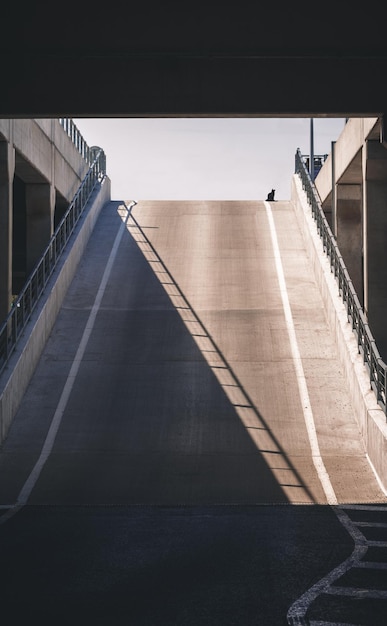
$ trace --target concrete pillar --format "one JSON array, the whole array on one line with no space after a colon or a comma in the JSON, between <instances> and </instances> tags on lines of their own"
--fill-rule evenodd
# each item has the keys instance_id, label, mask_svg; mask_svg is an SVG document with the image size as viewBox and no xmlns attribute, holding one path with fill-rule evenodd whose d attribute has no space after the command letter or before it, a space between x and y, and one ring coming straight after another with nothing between
<instances>
[{"instance_id":1,"label":"concrete pillar","mask_svg":"<svg viewBox=\"0 0 387 626\"><path fill-rule=\"evenodd\" d=\"M11 142L5 141L0 141L0 324L4 321L10 310L12 299L12 236L13 206L13 180L15 168L15 151Z\"/></svg>"},{"instance_id":2,"label":"concrete pillar","mask_svg":"<svg viewBox=\"0 0 387 626\"><path fill-rule=\"evenodd\" d=\"M331 174L332 182L331 205L331 219L330 226L333 234L336 239L337 237L338 228L337 219L337 209L336 176L335 153L335 146L336 142L332 140L331 145Z\"/></svg>"},{"instance_id":3,"label":"concrete pillar","mask_svg":"<svg viewBox=\"0 0 387 626\"><path fill-rule=\"evenodd\" d=\"M363 251L362 255L363 261L363 310L368 318L368 214L367 191L366 173L367 169L367 149L365 144L362 149L361 155L362 187L362 198L363 220Z\"/></svg>"},{"instance_id":4,"label":"concrete pillar","mask_svg":"<svg viewBox=\"0 0 387 626\"><path fill-rule=\"evenodd\" d=\"M53 225L55 205L55 187L47 182L42 184L26 184L26 256L27 276L31 273L48 244L53 233Z\"/></svg>"},{"instance_id":5,"label":"concrete pillar","mask_svg":"<svg viewBox=\"0 0 387 626\"><path fill-rule=\"evenodd\" d=\"M365 200L367 209L365 217L365 226L367 258L367 277L368 281L367 298L367 305L368 319L373 336L384 360L387 360L387 325L386 321L387 311L387 149L378 141L366 141L366 152L367 156L365 174Z\"/></svg>"},{"instance_id":6,"label":"concrete pillar","mask_svg":"<svg viewBox=\"0 0 387 626\"><path fill-rule=\"evenodd\" d=\"M336 237L339 248L357 294L362 305L363 303L363 275L362 252L363 247L362 200L362 184L336 184L336 221L337 233Z\"/></svg>"}]
</instances>

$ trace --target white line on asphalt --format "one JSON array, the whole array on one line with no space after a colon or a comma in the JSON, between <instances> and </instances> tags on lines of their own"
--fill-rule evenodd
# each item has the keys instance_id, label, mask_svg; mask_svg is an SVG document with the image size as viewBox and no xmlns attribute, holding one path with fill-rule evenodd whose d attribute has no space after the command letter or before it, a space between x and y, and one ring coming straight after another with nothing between
<instances>
[{"instance_id":1,"label":"white line on asphalt","mask_svg":"<svg viewBox=\"0 0 387 626\"><path fill-rule=\"evenodd\" d=\"M0 517L0 523L7 520L22 507L26 504L45 464L51 453L58 430L71 392L75 382L82 359L95 322L96 318L119 247L123 235L132 209L136 202L133 201L127 208L128 213L126 219L121 223L106 265L99 287L78 348L56 409L39 457L30 474L20 492L16 503L8 513Z\"/></svg>"},{"instance_id":2,"label":"white line on asphalt","mask_svg":"<svg viewBox=\"0 0 387 626\"><path fill-rule=\"evenodd\" d=\"M366 457L366 458L370 466L378 484L381 490L386 497L387 495L387 491L380 478L367 452Z\"/></svg>"},{"instance_id":3,"label":"white line on asphalt","mask_svg":"<svg viewBox=\"0 0 387 626\"><path fill-rule=\"evenodd\" d=\"M307 385L297 340L283 269L276 230L271 207L269 202L265 201L264 203L269 224L276 268L286 323L298 385L299 393L312 454L312 459L327 500L328 504L333 505L337 504L337 499L328 474L321 456L318 441Z\"/></svg>"}]
</instances>

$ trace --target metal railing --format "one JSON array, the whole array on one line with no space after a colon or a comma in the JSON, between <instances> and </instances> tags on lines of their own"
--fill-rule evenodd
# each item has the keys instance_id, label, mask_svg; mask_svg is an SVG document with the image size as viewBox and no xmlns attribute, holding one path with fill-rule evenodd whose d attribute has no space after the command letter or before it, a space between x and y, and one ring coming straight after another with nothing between
<instances>
[{"instance_id":1,"label":"metal railing","mask_svg":"<svg viewBox=\"0 0 387 626\"><path fill-rule=\"evenodd\" d=\"M92 151L93 149L88 146L82 135L72 119L73 118L59 118L59 122L62 127L77 149L82 156L90 165L93 160L93 155Z\"/></svg>"},{"instance_id":2,"label":"metal railing","mask_svg":"<svg viewBox=\"0 0 387 626\"><path fill-rule=\"evenodd\" d=\"M342 258L336 241L323 211L316 187L312 181L308 170L305 158L298 149L295 156L295 172L299 175L311 209L312 215L316 223L318 232L323 244L323 248L329 259L331 270L337 280L339 292L346 307L348 321L352 324L352 329L356 336L359 353L363 355L363 361L369 373L370 385L376 396L378 403L386 414L386 373L387 367L380 355L373 337L364 312L354 288L347 269Z\"/></svg>"},{"instance_id":3,"label":"metal railing","mask_svg":"<svg viewBox=\"0 0 387 626\"><path fill-rule=\"evenodd\" d=\"M81 216L92 193L98 183L102 183L106 175L106 160L103 150L93 147L94 159L88 171L70 205L56 229L40 260L35 267L14 303L8 316L0 328L0 374L3 372L37 304L40 299L49 280Z\"/></svg>"}]
</instances>

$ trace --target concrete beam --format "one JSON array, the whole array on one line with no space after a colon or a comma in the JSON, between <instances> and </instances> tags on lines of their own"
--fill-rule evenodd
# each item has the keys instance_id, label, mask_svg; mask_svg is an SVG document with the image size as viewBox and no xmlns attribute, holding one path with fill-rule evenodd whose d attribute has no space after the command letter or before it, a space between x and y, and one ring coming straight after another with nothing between
<instances>
[{"instance_id":1,"label":"concrete beam","mask_svg":"<svg viewBox=\"0 0 387 626\"><path fill-rule=\"evenodd\" d=\"M366 139L370 137L374 137L379 138L380 130L380 119L375 117L362 119L354 118L349 119L338 139L335 143L335 182L358 183L362 181L361 156L361 150ZM315 180L315 184L322 203L328 197L332 190L332 156L329 154Z\"/></svg>"},{"instance_id":2,"label":"concrete beam","mask_svg":"<svg viewBox=\"0 0 387 626\"><path fill-rule=\"evenodd\" d=\"M303 116L323 114L350 116L381 115L387 102L387 61L385 51L385 22L377 9L365 6L357 11L348 9L347 3L319 3L316 8L288 3L279 8L277 3L247 0L231 4L207 1L162 3L158 0L130 3L130 18L123 20L121 4L112 2L102 11L93 11L90 4L67 0L61 13L48 10L35 11L28 3L22 12L18 3L5 2L0 52L3 87L0 103L0 116L21 117L204 115L290 115Z\"/></svg>"},{"instance_id":3,"label":"concrete beam","mask_svg":"<svg viewBox=\"0 0 387 626\"><path fill-rule=\"evenodd\" d=\"M219 116L316 117L321 114L336 117L379 115L383 113L387 97L385 81L380 78L387 74L387 60L383 57L312 54L308 55L293 53L278 55L269 50L227 52L223 54L217 50L210 52L199 44L186 53L180 50L169 52L154 51L154 41L148 41L148 45L130 52L113 50L104 51L84 49L77 54L70 44L68 53L59 50L46 53L34 50L24 54L19 45L8 53L0 53L0 65L7 71L3 79L7 87L0 101L0 117L140 117ZM254 35L257 42L266 28L266 24L260 29L255 19ZM232 45L235 39L244 36L234 28L227 43ZM204 8L200 27L207 21L207 8ZM289 18L288 30L293 32L294 19ZM123 38L130 41L133 35L132 29ZM71 26L77 22L77 6ZM149 21L143 30L149 37ZM63 41L74 40L65 34ZM214 35L220 28L216 23ZM91 31L88 24L85 32Z\"/></svg>"}]
</instances>

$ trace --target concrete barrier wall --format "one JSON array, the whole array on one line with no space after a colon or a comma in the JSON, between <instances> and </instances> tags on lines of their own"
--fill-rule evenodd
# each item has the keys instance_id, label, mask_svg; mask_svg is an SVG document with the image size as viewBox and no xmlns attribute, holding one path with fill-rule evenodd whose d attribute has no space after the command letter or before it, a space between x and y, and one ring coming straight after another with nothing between
<instances>
[{"instance_id":1,"label":"concrete barrier wall","mask_svg":"<svg viewBox=\"0 0 387 626\"><path fill-rule=\"evenodd\" d=\"M379 118L372 117L368 118L350 118L344 128L336 142L335 153L335 165L336 181L338 181L362 147L366 139L377 125ZM332 156L330 153L315 180L315 184L321 200L323 203L332 190Z\"/></svg>"},{"instance_id":2,"label":"concrete barrier wall","mask_svg":"<svg viewBox=\"0 0 387 626\"><path fill-rule=\"evenodd\" d=\"M7 141L11 143L20 154L47 182L52 184L55 188L69 203L74 196L89 167L70 138L60 124L58 119L0 119L0 135Z\"/></svg>"},{"instance_id":3,"label":"concrete barrier wall","mask_svg":"<svg viewBox=\"0 0 387 626\"><path fill-rule=\"evenodd\" d=\"M67 291L86 246L102 207L110 200L110 178L105 178L103 184L93 195L83 215L78 223L77 227L51 278L41 299L10 361L0 380L0 443L4 440L41 355L57 316Z\"/></svg>"},{"instance_id":4,"label":"concrete barrier wall","mask_svg":"<svg viewBox=\"0 0 387 626\"><path fill-rule=\"evenodd\" d=\"M341 362L350 390L354 413L361 432L366 452L383 489L387 494L387 429L386 416L376 401L376 397L370 386L368 371L358 350L356 337L347 318L346 308L340 296L337 282L330 268L329 260L323 249L322 243L316 227L307 198L298 175L293 175L291 190L291 198L303 236L305 244L323 300L326 314L331 328L334 334Z\"/></svg>"}]
</instances>

